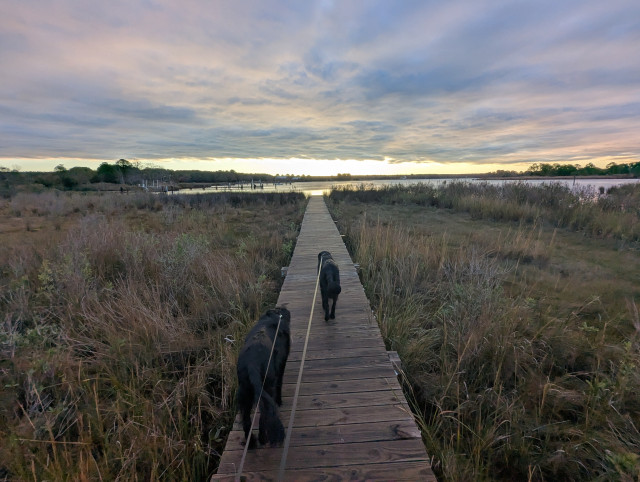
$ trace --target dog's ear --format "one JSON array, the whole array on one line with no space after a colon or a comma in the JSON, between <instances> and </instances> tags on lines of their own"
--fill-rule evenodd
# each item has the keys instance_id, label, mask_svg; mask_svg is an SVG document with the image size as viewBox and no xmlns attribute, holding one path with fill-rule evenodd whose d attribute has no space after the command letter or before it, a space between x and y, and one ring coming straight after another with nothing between
<instances>
[{"instance_id":1,"label":"dog's ear","mask_svg":"<svg viewBox=\"0 0 640 482\"><path fill-rule=\"evenodd\" d=\"M286 305L282 305L284 306L278 307L274 310L276 311L278 315L282 316L286 321L290 320L290 312L286 307Z\"/></svg>"}]
</instances>

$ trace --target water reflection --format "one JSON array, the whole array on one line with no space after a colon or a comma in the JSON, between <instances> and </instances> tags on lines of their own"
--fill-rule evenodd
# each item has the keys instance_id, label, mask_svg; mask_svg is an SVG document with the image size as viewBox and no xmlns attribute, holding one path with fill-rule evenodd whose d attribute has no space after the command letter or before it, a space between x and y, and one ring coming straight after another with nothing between
<instances>
[{"instance_id":1,"label":"water reflection","mask_svg":"<svg viewBox=\"0 0 640 482\"><path fill-rule=\"evenodd\" d=\"M432 179L404 179L360 181L325 181L297 182L282 184L265 183L260 189L252 189L250 185L241 186L237 185L189 189L180 190L179 194L189 194L219 192L301 192L308 196L320 196L337 187L348 186L357 187L362 185L380 188L386 186L401 185L406 186L418 184L429 184L435 186L449 182L484 182L492 184L499 184L519 182L535 185L558 183L579 189L590 187L596 191L601 187L605 189L619 185L640 182L640 179L583 178L531 179L490 179L468 178L436 178Z\"/></svg>"}]
</instances>

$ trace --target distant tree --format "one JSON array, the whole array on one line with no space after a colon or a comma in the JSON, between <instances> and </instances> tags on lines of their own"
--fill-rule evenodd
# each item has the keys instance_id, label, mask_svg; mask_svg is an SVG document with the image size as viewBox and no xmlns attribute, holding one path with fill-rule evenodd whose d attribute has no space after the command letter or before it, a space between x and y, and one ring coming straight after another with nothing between
<instances>
[{"instance_id":1,"label":"distant tree","mask_svg":"<svg viewBox=\"0 0 640 482\"><path fill-rule=\"evenodd\" d=\"M606 171L597 167L592 163L589 163L582 168L578 169L577 173L580 175L593 175L604 174Z\"/></svg>"},{"instance_id":2,"label":"distant tree","mask_svg":"<svg viewBox=\"0 0 640 482\"><path fill-rule=\"evenodd\" d=\"M568 164L561 165L559 164L554 164L553 168L554 174L551 175L564 176L570 176L575 175L579 166Z\"/></svg>"},{"instance_id":3,"label":"distant tree","mask_svg":"<svg viewBox=\"0 0 640 482\"><path fill-rule=\"evenodd\" d=\"M68 176L75 180L77 184L85 184L89 183L96 173L91 168L85 167L72 167L67 172Z\"/></svg>"},{"instance_id":4,"label":"distant tree","mask_svg":"<svg viewBox=\"0 0 640 482\"><path fill-rule=\"evenodd\" d=\"M120 177L120 170L116 165L112 165L104 161L98 168L94 180L96 182L117 183Z\"/></svg>"},{"instance_id":5,"label":"distant tree","mask_svg":"<svg viewBox=\"0 0 640 482\"><path fill-rule=\"evenodd\" d=\"M124 184L130 171L133 167L133 166L128 160L124 159L118 159L120 160L116 161L115 165L119 171L120 177L120 182Z\"/></svg>"},{"instance_id":6,"label":"distant tree","mask_svg":"<svg viewBox=\"0 0 640 482\"><path fill-rule=\"evenodd\" d=\"M64 175L61 180L62 185L64 189L70 190L76 187L78 184L77 180L70 176L66 175Z\"/></svg>"},{"instance_id":7,"label":"distant tree","mask_svg":"<svg viewBox=\"0 0 640 482\"><path fill-rule=\"evenodd\" d=\"M606 173L611 175L630 174L630 164L616 164L615 162L611 162L606 165Z\"/></svg>"},{"instance_id":8,"label":"distant tree","mask_svg":"<svg viewBox=\"0 0 640 482\"><path fill-rule=\"evenodd\" d=\"M513 177L518 175L518 172L511 170L499 170L495 171L494 175L498 177Z\"/></svg>"},{"instance_id":9,"label":"distant tree","mask_svg":"<svg viewBox=\"0 0 640 482\"><path fill-rule=\"evenodd\" d=\"M525 173L529 175L540 176L567 176L576 175L581 166L570 164L561 164L557 163L553 164L545 163L533 163Z\"/></svg>"},{"instance_id":10,"label":"distant tree","mask_svg":"<svg viewBox=\"0 0 640 482\"><path fill-rule=\"evenodd\" d=\"M537 176L550 176L553 170L553 168L550 164L546 163L535 163L530 166L526 174Z\"/></svg>"},{"instance_id":11,"label":"distant tree","mask_svg":"<svg viewBox=\"0 0 640 482\"><path fill-rule=\"evenodd\" d=\"M75 188L78 184L78 180L65 168L63 164L58 164L54 169L54 173L50 175L45 174L40 178L40 182L44 185L50 187L56 187L68 190Z\"/></svg>"}]
</instances>

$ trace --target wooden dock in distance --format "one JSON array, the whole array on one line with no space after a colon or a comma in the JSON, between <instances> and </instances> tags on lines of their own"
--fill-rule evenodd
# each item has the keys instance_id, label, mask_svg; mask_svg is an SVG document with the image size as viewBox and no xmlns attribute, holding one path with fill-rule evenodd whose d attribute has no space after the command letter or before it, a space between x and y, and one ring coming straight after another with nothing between
<instances>
[{"instance_id":1,"label":"wooden dock in distance","mask_svg":"<svg viewBox=\"0 0 640 482\"><path fill-rule=\"evenodd\" d=\"M342 290L337 303L336 319L325 322L318 289L307 352L292 432L284 480L406 480L435 481L421 436L400 386L351 258L321 196L312 196L309 202L291 262L278 301L278 306L286 306L291 313L292 347L285 373L281 419L287 430L316 283L317 254L324 250L330 251L340 270ZM262 447L248 451L242 475L245 480L277 480L283 448ZM214 481L234 479L242 457L244 436L238 418L229 437Z\"/></svg>"}]
</instances>

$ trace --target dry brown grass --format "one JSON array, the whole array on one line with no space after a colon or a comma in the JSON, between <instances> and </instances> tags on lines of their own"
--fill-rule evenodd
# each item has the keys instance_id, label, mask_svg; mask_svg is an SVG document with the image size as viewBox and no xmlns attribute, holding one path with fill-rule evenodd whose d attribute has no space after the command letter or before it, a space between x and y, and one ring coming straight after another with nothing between
<instances>
[{"instance_id":1,"label":"dry brown grass","mask_svg":"<svg viewBox=\"0 0 640 482\"><path fill-rule=\"evenodd\" d=\"M288 264L303 211L304 199L301 195L188 196L48 194L20 195L1 206L2 227L11 226L0 233L0 351L0 381L4 388L0 397L0 476L12 480L206 480L214 470L234 413L236 343L261 312L276 301L281 267Z\"/></svg>"},{"instance_id":2,"label":"dry brown grass","mask_svg":"<svg viewBox=\"0 0 640 482\"><path fill-rule=\"evenodd\" d=\"M331 208L346 237L389 348L398 351L404 364L407 393L422 423L423 435L436 470L443 480L637 480L640 476L640 404L636 401L640 386L640 325L637 312L640 290L637 281L640 265L636 247L623 239L589 237L540 222L482 220L474 216L406 202L408 194L393 194L404 203L385 203L384 197L362 203L337 196Z\"/></svg>"}]
</instances>

